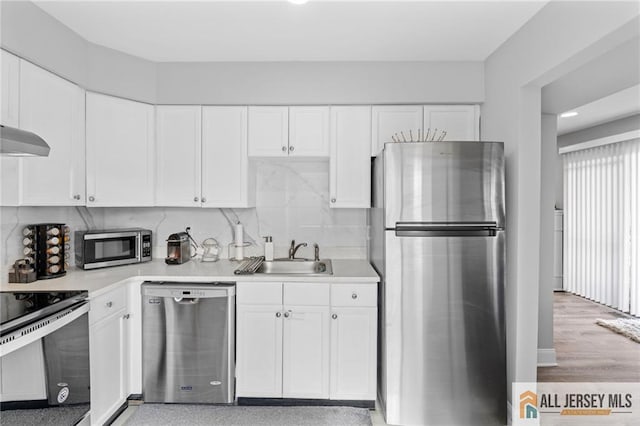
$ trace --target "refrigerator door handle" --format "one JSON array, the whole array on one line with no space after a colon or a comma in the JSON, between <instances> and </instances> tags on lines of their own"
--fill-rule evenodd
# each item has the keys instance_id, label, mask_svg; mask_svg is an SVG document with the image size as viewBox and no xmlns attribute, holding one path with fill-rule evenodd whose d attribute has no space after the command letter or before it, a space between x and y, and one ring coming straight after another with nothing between
<instances>
[{"instance_id":1,"label":"refrigerator door handle","mask_svg":"<svg viewBox=\"0 0 640 426\"><path fill-rule=\"evenodd\" d=\"M497 222L396 222L396 229L421 229L419 230L428 229L447 229L458 228L462 229L477 228L498 228Z\"/></svg>"},{"instance_id":2,"label":"refrigerator door handle","mask_svg":"<svg viewBox=\"0 0 640 426\"><path fill-rule=\"evenodd\" d=\"M455 237L462 236L493 237L501 229L497 227L497 223L493 222L461 223L452 222L450 223L405 223L399 222L396 224L395 235L401 237Z\"/></svg>"}]
</instances>

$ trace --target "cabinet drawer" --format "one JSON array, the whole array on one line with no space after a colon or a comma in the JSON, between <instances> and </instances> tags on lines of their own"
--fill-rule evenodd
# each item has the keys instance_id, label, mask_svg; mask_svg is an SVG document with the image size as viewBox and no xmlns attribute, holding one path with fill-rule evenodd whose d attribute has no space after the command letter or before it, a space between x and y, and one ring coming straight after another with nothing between
<instances>
[{"instance_id":1,"label":"cabinet drawer","mask_svg":"<svg viewBox=\"0 0 640 426\"><path fill-rule=\"evenodd\" d=\"M323 283L284 283L284 289L283 304L286 306L296 305L309 306L328 306L330 301L330 289L328 285Z\"/></svg>"},{"instance_id":2,"label":"cabinet drawer","mask_svg":"<svg viewBox=\"0 0 640 426\"><path fill-rule=\"evenodd\" d=\"M373 284L331 284L331 305L336 306L355 307L357 306L366 307L364 306L373 307L377 306L377 285Z\"/></svg>"},{"instance_id":3,"label":"cabinet drawer","mask_svg":"<svg viewBox=\"0 0 640 426\"><path fill-rule=\"evenodd\" d=\"M238 282L236 285L236 300L237 304L264 305L282 305L282 283L278 282Z\"/></svg>"},{"instance_id":4,"label":"cabinet drawer","mask_svg":"<svg viewBox=\"0 0 640 426\"><path fill-rule=\"evenodd\" d=\"M126 301L127 290L126 286L123 286L107 293L96 297L90 300L90 321L92 324L120 311L126 309L127 306Z\"/></svg>"}]
</instances>

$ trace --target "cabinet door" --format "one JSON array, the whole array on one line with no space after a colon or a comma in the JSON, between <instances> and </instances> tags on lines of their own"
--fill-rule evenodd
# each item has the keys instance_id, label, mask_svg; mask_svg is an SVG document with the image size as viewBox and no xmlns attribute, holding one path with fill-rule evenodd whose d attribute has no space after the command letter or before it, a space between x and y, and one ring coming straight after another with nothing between
<instances>
[{"instance_id":1,"label":"cabinet door","mask_svg":"<svg viewBox=\"0 0 640 426\"><path fill-rule=\"evenodd\" d=\"M252 207L255 203L255 176L248 166L247 139L247 107L203 107L202 174L202 207Z\"/></svg>"},{"instance_id":2,"label":"cabinet door","mask_svg":"<svg viewBox=\"0 0 640 426\"><path fill-rule=\"evenodd\" d=\"M449 141L476 141L480 140L479 127L479 106L475 105L424 105L424 128L433 131L438 128L436 138L444 131L447 131L444 140Z\"/></svg>"},{"instance_id":3,"label":"cabinet door","mask_svg":"<svg viewBox=\"0 0 640 426\"><path fill-rule=\"evenodd\" d=\"M105 424L106 420L124 403L128 395L127 382L128 371L127 370L126 331L124 315L124 310L90 326L90 369L91 391L91 418L92 424Z\"/></svg>"},{"instance_id":4,"label":"cabinet door","mask_svg":"<svg viewBox=\"0 0 640 426\"><path fill-rule=\"evenodd\" d=\"M289 107L289 155L293 156L316 157L329 156L329 107L308 106L306 107Z\"/></svg>"},{"instance_id":5,"label":"cabinet door","mask_svg":"<svg viewBox=\"0 0 640 426\"><path fill-rule=\"evenodd\" d=\"M274 156L286 156L288 152L288 107L264 106L256 107L248 107L248 148L249 156L269 157Z\"/></svg>"},{"instance_id":6,"label":"cabinet door","mask_svg":"<svg viewBox=\"0 0 640 426\"><path fill-rule=\"evenodd\" d=\"M415 140L419 129L422 133L423 125L423 106L406 105L404 106L376 106L372 107L372 138L371 155L376 156L381 153L384 147L384 143L392 142L392 138L395 134L400 135L402 131L408 141L410 138L410 130Z\"/></svg>"},{"instance_id":7,"label":"cabinet door","mask_svg":"<svg viewBox=\"0 0 640 426\"><path fill-rule=\"evenodd\" d=\"M283 318L281 305L237 305L236 360L236 393L238 397L282 397L282 362Z\"/></svg>"},{"instance_id":8,"label":"cabinet door","mask_svg":"<svg viewBox=\"0 0 640 426\"><path fill-rule=\"evenodd\" d=\"M282 397L287 398L314 398L327 399L329 395L329 347L330 341L329 306L289 306L285 305L283 347Z\"/></svg>"},{"instance_id":9,"label":"cabinet door","mask_svg":"<svg viewBox=\"0 0 640 426\"><path fill-rule=\"evenodd\" d=\"M19 70L20 62L19 58L0 49L1 71L0 100L0 124L18 128L19 124ZM13 206L18 205L18 158L0 156L0 183L1 187L0 192L0 205L5 206Z\"/></svg>"},{"instance_id":10,"label":"cabinet door","mask_svg":"<svg viewBox=\"0 0 640 426\"><path fill-rule=\"evenodd\" d=\"M174 106L158 105L156 109L156 148L157 152L156 175L156 206L182 206L187 207L200 206L201 158L201 106Z\"/></svg>"},{"instance_id":11,"label":"cabinet door","mask_svg":"<svg viewBox=\"0 0 640 426\"><path fill-rule=\"evenodd\" d=\"M2 124L13 127L19 127L19 88L20 62L19 58L3 50L0 50L1 70L2 80L1 78L0 95L1 106L0 115Z\"/></svg>"},{"instance_id":12,"label":"cabinet door","mask_svg":"<svg viewBox=\"0 0 640 426\"><path fill-rule=\"evenodd\" d=\"M87 206L93 207L104 206L152 206L154 202L154 106L146 104L94 93L87 93L87 124L86 128L87 138Z\"/></svg>"},{"instance_id":13,"label":"cabinet door","mask_svg":"<svg viewBox=\"0 0 640 426\"><path fill-rule=\"evenodd\" d=\"M84 91L79 87L40 68L25 61L21 61L20 70L20 128L36 133L48 143L51 149L48 157L38 157L20 158L19 201L21 205L83 205L85 201L85 190Z\"/></svg>"},{"instance_id":14,"label":"cabinet door","mask_svg":"<svg viewBox=\"0 0 640 426\"><path fill-rule=\"evenodd\" d=\"M376 347L377 319L376 308L358 308L332 307L331 334L331 363L330 372L331 382L330 398L341 400L376 400Z\"/></svg>"},{"instance_id":15,"label":"cabinet door","mask_svg":"<svg viewBox=\"0 0 640 426\"><path fill-rule=\"evenodd\" d=\"M370 208L371 162L370 158L371 152L371 108L366 106L331 107L331 144L330 167L330 207L359 208Z\"/></svg>"}]
</instances>

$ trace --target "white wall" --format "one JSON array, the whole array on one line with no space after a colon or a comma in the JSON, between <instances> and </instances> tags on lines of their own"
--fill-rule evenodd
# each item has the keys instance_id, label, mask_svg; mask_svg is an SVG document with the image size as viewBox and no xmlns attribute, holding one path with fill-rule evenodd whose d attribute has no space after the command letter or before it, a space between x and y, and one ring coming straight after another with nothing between
<instances>
[{"instance_id":1,"label":"white wall","mask_svg":"<svg viewBox=\"0 0 640 426\"><path fill-rule=\"evenodd\" d=\"M157 63L129 55L88 42L30 2L10 2L0 2L2 13L2 28L0 43L3 48L90 90L150 103L167 104L328 104L407 103L482 103L484 95L484 71L482 62L311 62L213 63Z\"/></svg>"},{"instance_id":2,"label":"white wall","mask_svg":"<svg viewBox=\"0 0 640 426\"><path fill-rule=\"evenodd\" d=\"M0 45L5 49L27 60L92 91L100 92L151 103L155 103L156 89L156 67L155 63L90 43L28 1L1 1L0 5L1 13L1 22Z\"/></svg>"},{"instance_id":3,"label":"white wall","mask_svg":"<svg viewBox=\"0 0 640 426\"><path fill-rule=\"evenodd\" d=\"M612 121L595 126L573 132L564 134L558 137L558 147L560 148L610 136L640 129L640 114L636 114L632 116Z\"/></svg>"},{"instance_id":4,"label":"white wall","mask_svg":"<svg viewBox=\"0 0 640 426\"><path fill-rule=\"evenodd\" d=\"M538 302L540 271L541 123L541 87L576 69L637 35L639 7L637 2L550 2L485 61L485 103L483 107L483 140L501 140L505 142L507 178L507 331L509 392L512 381L536 381Z\"/></svg>"},{"instance_id":5,"label":"white wall","mask_svg":"<svg viewBox=\"0 0 640 426\"><path fill-rule=\"evenodd\" d=\"M381 103L481 103L484 96L483 64L478 62L287 62L253 63L158 63L157 99L160 104L185 104L194 103L227 104L356 104Z\"/></svg>"},{"instance_id":6,"label":"white wall","mask_svg":"<svg viewBox=\"0 0 640 426\"><path fill-rule=\"evenodd\" d=\"M553 114L542 114L541 151L541 185L540 208L540 266L539 289L538 326L538 349L546 350L547 357L551 353L554 347L553 334L553 304L554 270L554 213L556 198L555 188L557 179L561 180L563 176L557 176L557 165L559 158L557 147L557 116Z\"/></svg>"}]
</instances>

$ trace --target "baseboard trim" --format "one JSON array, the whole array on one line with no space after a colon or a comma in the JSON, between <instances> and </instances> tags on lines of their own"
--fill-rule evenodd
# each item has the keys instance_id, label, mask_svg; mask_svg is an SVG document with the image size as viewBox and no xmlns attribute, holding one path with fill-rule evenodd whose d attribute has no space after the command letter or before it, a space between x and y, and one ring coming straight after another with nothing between
<instances>
[{"instance_id":1,"label":"baseboard trim","mask_svg":"<svg viewBox=\"0 0 640 426\"><path fill-rule=\"evenodd\" d=\"M555 349L551 348L552 349L538 349L537 356L537 367L554 367L558 365L557 362L556 353Z\"/></svg>"},{"instance_id":2,"label":"baseboard trim","mask_svg":"<svg viewBox=\"0 0 640 426\"><path fill-rule=\"evenodd\" d=\"M237 404L243 406L344 406L362 408L375 409L375 400L338 400L316 399L279 398L263 398L237 397Z\"/></svg>"}]
</instances>

